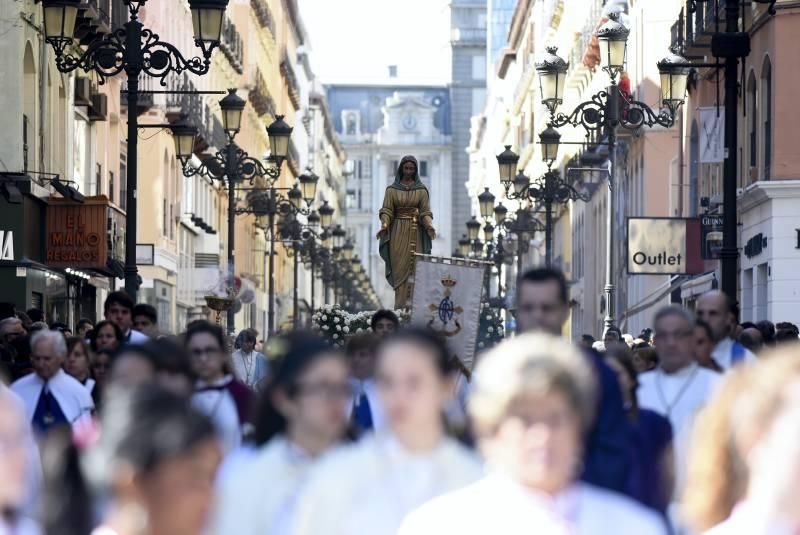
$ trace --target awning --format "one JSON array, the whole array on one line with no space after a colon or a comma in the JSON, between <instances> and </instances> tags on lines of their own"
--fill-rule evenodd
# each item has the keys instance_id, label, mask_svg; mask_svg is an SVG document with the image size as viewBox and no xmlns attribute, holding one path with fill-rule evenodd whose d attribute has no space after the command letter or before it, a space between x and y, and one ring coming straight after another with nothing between
<instances>
[{"instance_id":1,"label":"awning","mask_svg":"<svg viewBox=\"0 0 800 535\"><path fill-rule=\"evenodd\" d=\"M685 282L689 279L689 276L681 275L673 276L666 282L657 288L657 289L634 306L630 307L621 315L620 320L621 330L625 331L627 319L634 315L646 310L656 305L665 297L680 287Z\"/></svg>"},{"instance_id":2,"label":"awning","mask_svg":"<svg viewBox=\"0 0 800 535\"><path fill-rule=\"evenodd\" d=\"M681 300L689 299L715 289L717 285L716 272L712 271L701 275L699 275L685 282L681 287Z\"/></svg>"}]
</instances>

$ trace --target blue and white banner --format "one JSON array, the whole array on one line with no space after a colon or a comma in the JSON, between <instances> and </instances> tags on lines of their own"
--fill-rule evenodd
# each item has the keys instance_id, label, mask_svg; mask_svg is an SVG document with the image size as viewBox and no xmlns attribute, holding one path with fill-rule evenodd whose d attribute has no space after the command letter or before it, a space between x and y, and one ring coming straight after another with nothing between
<instances>
[{"instance_id":1,"label":"blue and white banner","mask_svg":"<svg viewBox=\"0 0 800 535\"><path fill-rule=\"evenodd\" d=\"M426 326L443 335L447 340L452 354L459 358L468 370L472 370L479 325L480 306L484 287L484 278L487 264L459 259L424 256L418 255L416 263L411 318L413 324Z\"/></svg>"}]
</instances>

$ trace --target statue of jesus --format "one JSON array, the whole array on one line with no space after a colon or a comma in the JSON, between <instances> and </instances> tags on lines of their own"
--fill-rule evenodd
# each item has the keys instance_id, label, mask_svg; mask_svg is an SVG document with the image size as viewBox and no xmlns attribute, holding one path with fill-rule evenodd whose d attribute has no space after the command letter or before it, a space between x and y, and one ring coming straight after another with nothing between
<instances>
[{"instance_id":1,"label":"statue of jesus","mask_svg":"<svg viewBox=\"0 0 800 535\"><path fill-rule=\"evenodd\" d=\"M377 237L380 241L380 254L386 265L386 279L395 291L395 309L406 308L410 305L411 293L413 286L408 279L414 274L415 253L430 254L432 241L437 236L432 223L433 215L430 209L429 192L420 179L417 160L412 156L404 156L400 163L393 183L387 187L382 208L379 213L381 227Z\"/></svg>"}]
</instances>

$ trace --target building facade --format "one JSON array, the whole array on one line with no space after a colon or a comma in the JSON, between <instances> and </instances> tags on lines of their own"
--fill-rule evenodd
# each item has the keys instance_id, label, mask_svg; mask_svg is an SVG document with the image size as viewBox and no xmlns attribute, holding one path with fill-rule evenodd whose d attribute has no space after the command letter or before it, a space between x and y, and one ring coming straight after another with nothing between
<instances>
[{"instance_id":1,"label":"building facade","mask_svg":"<svg viewBox=\"0 0 800 535\"><path fill-rule=\"evenodd\" d=\"M376 237L380 224L378 213L382 205L385 188L392 182L400 160L407 154L413 155L419 160L421 178L430 191L434 223L438 236L434 241L432 254L449 256L453 245L457 241L456 230L451 225L453 165L450 94L446 87L388 85L332 85L327 88L328 100L335 128L353 166L347 180L347 227L355 241L356 249L383 305L393 306L394 293L385 280L385 268L379 253Z\"/></svg>"}]
</instances>

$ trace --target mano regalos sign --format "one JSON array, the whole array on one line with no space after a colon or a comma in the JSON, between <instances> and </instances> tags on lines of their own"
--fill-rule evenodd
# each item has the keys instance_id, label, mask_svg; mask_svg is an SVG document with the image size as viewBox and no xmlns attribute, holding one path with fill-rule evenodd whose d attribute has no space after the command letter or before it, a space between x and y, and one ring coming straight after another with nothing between
<instances>
[{"instance_id":1,"label":"mano regalos sign","mask_svg":"<svg viewBox=\"0 0 800 535\"><path fill-rule=\"evenodd\" d=\"M700 252L700 223L698 219L671 218L628 218L627 271L631 274L694 274L703 272L704 267Z\"/></svg>"},{"instance_id":2,"label":"mano regalos sign","mask_svg":"<svg viewBox=\"0 0 800 535\"><path fill-rule=\"evenodd\" d=\"M50 199L47 215L46 250L46 265L53 267L67 267L105 270L108 256L107 223L108 202L103 197L92 199L87 198L85 204L77 204L61 199Z\"/></svg>"}]
</instances>

